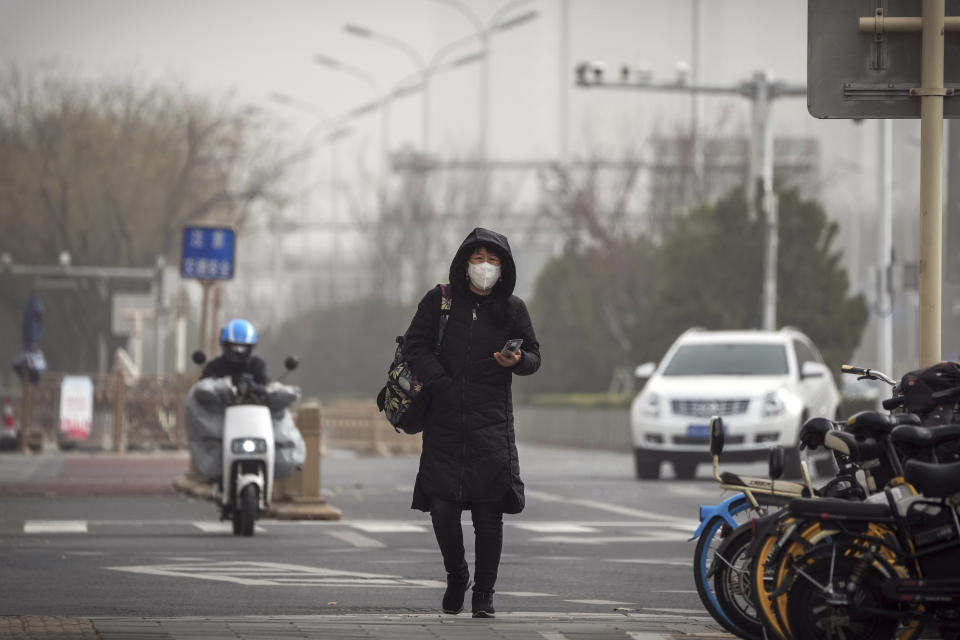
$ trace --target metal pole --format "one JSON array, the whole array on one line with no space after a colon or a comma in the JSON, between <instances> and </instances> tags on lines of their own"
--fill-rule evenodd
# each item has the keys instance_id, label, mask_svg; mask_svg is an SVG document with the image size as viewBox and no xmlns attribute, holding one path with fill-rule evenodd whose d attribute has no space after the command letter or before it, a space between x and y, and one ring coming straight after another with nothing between
<instances>
[{"instance_id":1,"label":"metal pole","mask_svg":"<svg viewBox=\"0 0 960 640\"><path fill-rule=\"evenodd\" d=\"M943 122L944 26L945 0L923 0L922 11L921 125L921 199L919 263L919 366L928 366L941 360L941 343L940 324L941 320L942 222L942 138Z\"/></svg>"},{"instance_id":2,"label":"metal pole","mask_svg":"<svg viewBox=\"0 0 960 640\"><path fill-rule=\"evenodd\" d=\"M560 7L560 48L561 80L559 84L559 94L558 98L559 110L558 136L559 146L558 154L560 162L564 165L568 158L568 139L567 124L569 117L569 93L568 84L570 80L569 47L569 15L570 11L569 0L561 0Z\"/></svg>"},{"instance_id":3,"label":"metal pole","mask_svg":"<svg viewBox=\"0 0 960 640\"><path fill-rule=\"evenodd\" d=\"M210 316L210 326L207 345L208 349L207 353L214 354L218 352L219 332L219 328L218 323L221 311L223 293L223 289L218 282L213 290L212 310Z\"/></svg>"},{"instance_id":4,"label":"metal pole","mask_svg":"<svg viewBox=\"0 0 960 640\"><path fill-rule=\"evenodd\" d=\"M691 139L692 167L695 178L693 187L697 190L701 190L704 170L703 141L699 133L700 121L701 97L699 93L693 92L691 96ZM691 13L691 78L694 85L698 85L700 81L700 31L701 7L700 0L692 0ZM694 196L699 195L695 191Z\"/></svg>"},{"instance_id":5,"label":"metal pole","mask_svg":"<svg viewBox=\"0 0 960 640\"><path fill-rule=\"evenodd\" d=\"M202 288L201 311L201 317L197 347L198 349L206 351L207 333L209 298L209 294L213 281L205 280L201 280L200 283ZM208 356L213 355L208 352Z\"/></svg>"},{"instance_id":6,"label":"metal pole","mask_svg":"<svg viewBox=\"0 0 960 640\"><path fill-rule=\"evenodd\" d=\"M753 137L748 190L749 206L754 207L757 200L756 188L760 187L760 212L765 224L764 274L763 285L762 328L769 331L776 330L778 239L778 215L776 197L773 187L773 138L770 123L771 87L766 73L758 72L754 77L753 108Z\"/></svg>"},{"instance_id":7,"label":"metal pole","mask_svg":"<svg viewBox=\"0 0 960 640\"><path fill-rule=\"evenodd\" d=\"M877 367L893 376L892 351L893 346L892 329L891 265L892 259L892 119L880 120L880 163L878 180L880 187L879 195L881 216L880 243L880 261L878 277L879 284L877 305L878 313L878 325L877 329L878 349Z\"/></svg>"},{"instance_id":8,"label":"metal pole","mask_svg":"<svg viewBox=\"0 0 960 640\"><path fill-rule=\"evenodd\" d=\"M163 284L165 264L165 260L162 255L157 257L156 265L157 273L155 281L156 291L154 315L155 364L157 377L160 378L165 372L165 347L161 329L162 325L163 316L162 312L164 295L163 290Z\"/></svg>"},{"instance_id":9,"label":"metal pole","mask_svg":"<svg viewBox=\"0 0 960 640\"><path fill-rule=\"evenodd\" d=\"M29 372L24 362L24 370L22 378L22 392L21 405L20 428L20 453L25 454L30 453L30 440L32 432L32 409L33 405L32 390L32 385L29 378Z\"/></svg>"}]
</instances>

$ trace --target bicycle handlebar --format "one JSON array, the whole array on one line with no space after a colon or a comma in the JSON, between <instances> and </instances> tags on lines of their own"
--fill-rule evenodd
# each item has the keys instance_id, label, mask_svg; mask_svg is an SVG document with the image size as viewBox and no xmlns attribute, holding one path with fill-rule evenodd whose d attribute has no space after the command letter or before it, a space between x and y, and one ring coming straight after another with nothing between
<instances>
[{"instance_id":1,"label":"bicycle handlebar","mask_svg":"<svg viewBox=\"0 0 960 640\"><path fill-rule=\"evenodd\" d=\"M881 371L844 364L841 367L841 372L847 374L857 375L859 380L863 379L883 381L889 385L894 386L897 382Z\"/></svg>"}]
</instances>

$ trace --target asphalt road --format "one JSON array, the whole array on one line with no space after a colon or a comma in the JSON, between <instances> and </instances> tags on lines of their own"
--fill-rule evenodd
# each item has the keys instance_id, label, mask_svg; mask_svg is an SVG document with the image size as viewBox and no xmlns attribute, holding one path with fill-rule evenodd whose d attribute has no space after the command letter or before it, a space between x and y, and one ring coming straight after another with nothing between
<instances>
[{"instance_id":1,"label":"asphalt road","mask_svg":"<svg viewBox=\"0 0 960 640\"><path fill-rule=\"evenodd\" d=\"M343 512L338 522L296 522L260 520L253 538L234 537L228 523L220 523L212 503L160 491L136 490L136 481L117 482L108 469L114 464L90 455L53 454L25 459L0 456L0 616L110 616L171 617L194 616L432 615L437 612L444 585L443 569L427 515L408 508L418 459L358 457L346 452L333 452L322 460L322 486L329 502ZM521 471L527 486L527 508L520 516L505 516L504 551L495 601L499 612L520 615L555 614L585 616L625 613L665 619L682 618L706 631L716 630L699 602L692 580L693 542L687 541L697 524L698 506L724 497L703 466L700 481L634 481L630 454L526 447L520 449ZM99 495L83 495L78 481L59 483L50 465L82 475L82 468L100 469ZM122 471L125 477L138 467L155 474L164 466L146 458ZM465 513L465 540L472 567L472 528Z\"/></svg>"}]
</instances>

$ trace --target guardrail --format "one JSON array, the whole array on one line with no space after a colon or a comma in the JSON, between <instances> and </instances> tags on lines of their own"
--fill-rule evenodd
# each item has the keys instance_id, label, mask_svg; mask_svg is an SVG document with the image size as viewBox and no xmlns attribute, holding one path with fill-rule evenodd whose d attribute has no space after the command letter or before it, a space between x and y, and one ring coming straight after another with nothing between
<instances>
[{"instance_id":1,"label":"guardrail","mask_svg":"<svg viewBox=\"0 0 960 640\"><path fill-rule=\"evenodd\" d=\"M360 403L356 404L336 404L321 408L322 438L324 448L341 448L350 449L362 454L384 455L409 454L419 454L422 449L422 440L420 435L410 435L396 432L379 411L374 403Z\"/></svg>"}]
</instances>

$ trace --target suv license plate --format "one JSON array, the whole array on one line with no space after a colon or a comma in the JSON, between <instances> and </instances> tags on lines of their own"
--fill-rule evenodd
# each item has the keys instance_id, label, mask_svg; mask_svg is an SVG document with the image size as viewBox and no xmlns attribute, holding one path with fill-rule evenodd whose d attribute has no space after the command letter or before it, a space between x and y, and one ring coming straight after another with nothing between
<instances>
[{"instance_id":1,"label":"suv license plate","mask_svg":"<svg viewBox=\"0 0 960 640\"><path fill-rule=\"evenodd\" d=\"M687 431L687 435L689 438L700 439L708 439L710 432L710 425L694 424L696 425L688 425Z\"/></svg>"}]
</instances>

